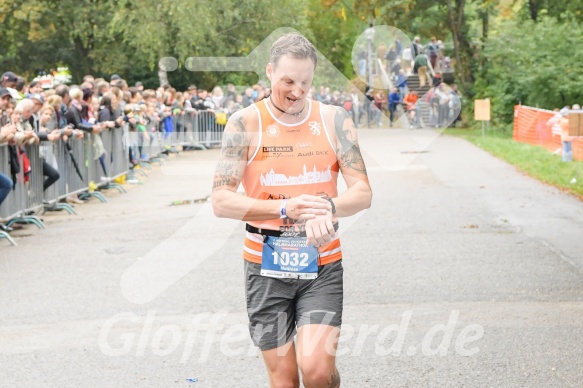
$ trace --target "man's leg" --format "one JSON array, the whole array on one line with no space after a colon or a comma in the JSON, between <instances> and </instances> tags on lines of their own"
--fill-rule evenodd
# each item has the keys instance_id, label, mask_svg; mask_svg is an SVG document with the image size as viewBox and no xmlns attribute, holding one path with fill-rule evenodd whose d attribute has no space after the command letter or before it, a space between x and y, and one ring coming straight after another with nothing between
<instances>
[{"instance_id":1,"label":"man's leg","mask_svg":"<svg viewBox=\"0 0 583 388\"><path fill-rule=\"evenodd\" d=\"M343 299L343 270L341 260L320 267L318 278L302 287L298 293L296 311L298 332L296 345L297 349L297 359L305 388L317 388L321 387L336 388L340 386L340 377L335 365L336 351L342 321Z\"/></svg>"},{"instance_id":2,"label":"man's leg","mask_svg":"<svg viewBox=\"0 0 583 388\"><path fill-rule=\"evenodd\" d=\"M299 388L299 382L298 365L296 359L296 352L294 342L290 340L290 342L278 348L262 351L262 355L268 372L271 388Z\"/></svg>"},{"instance_id":3,"label":"man's leg","mask_svg":"<svg viewBox=\"0 0 583 388\"><path fill-rule=\"evenodd\" d=\"M336 388L340 387L340 376L335 364L336 352L340 329L339 327L324 325L311 324L309 325L304 325L298 329L297 351L298 363L302 376L305 388Z\"/></svg>"},{"instance_id":4,"label":"man's leg","mask_svg":"<svg viewBox=\"0 0 583 388\"><path fill-rule=\"evenodd\" d=\"M295 333L295 313L294 298L296 291L296 282L286 279L279 279L260 276L261 265L245 261L245 266L247 309L250 322L250 332L254 345L260 349L265 362L272 388L288 387L299 388L298 369L293 341Z\"/></svg>"}]
</instances>

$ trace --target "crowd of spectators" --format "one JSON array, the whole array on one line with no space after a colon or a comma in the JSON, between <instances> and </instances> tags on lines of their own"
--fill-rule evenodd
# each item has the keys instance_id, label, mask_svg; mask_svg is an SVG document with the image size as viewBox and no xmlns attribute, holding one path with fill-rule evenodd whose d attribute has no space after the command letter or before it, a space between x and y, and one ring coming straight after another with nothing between
<instances>
[{"instance_id":1,"label":"crowd of spectators","mask_svg":"<svg viewBox=\"0 0 583 388\"><path fill-rule=\"evenodd\" d=\"M411 128L420 128L424 125L431 127L440 127L450 124L454 126L460 121L461 99L456 85L446 85L443 81L442 73L452 71L452 63L450 58L444 54L444 43L433 36L427 44L423 45L419 36L416 36L410 46L404 48L398 37L389 45L383 42L375 50L377 63L381 63L383 70L396 87L388 93L386 111L389 117L389 125L392 126L397 114L406 112ZM358 125L363 114L368 114L367 124L375 123L381 125L378 120L381 116L376 107L383 107L376 102L381 98L378 91L369 90L366 95L369 102L365 101L352 115ZM360 76L367 76L367 56L363 47L356 57ZM419 98L423 98L429 112L429 122L422 123L420 112ZM418 75L418 90L410 89L408 79L413 73ZM377 69L376 62L372 69Z\"/></svg>"}]
</instances>

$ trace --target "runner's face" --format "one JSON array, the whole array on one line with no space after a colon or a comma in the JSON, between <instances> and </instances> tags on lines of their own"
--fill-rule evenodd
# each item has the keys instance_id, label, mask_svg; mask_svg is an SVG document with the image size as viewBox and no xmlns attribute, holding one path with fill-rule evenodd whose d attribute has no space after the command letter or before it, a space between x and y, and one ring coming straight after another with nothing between
<instances>
[{"instance_id":1,"label":"runner's face","mask_svg":"<svg viewBox=\"0 0 583 388\"><path fill-rule=\"evenodd\" d=\"M312 85L314 73L314 64L310 58L299 59L286 55L279 59L274 68L270 62L267 66L267 74L272 84L271 93L273 102L280 108L291 114L301 111L304 107L306 97Z\"/></svg>"}]
</instances>

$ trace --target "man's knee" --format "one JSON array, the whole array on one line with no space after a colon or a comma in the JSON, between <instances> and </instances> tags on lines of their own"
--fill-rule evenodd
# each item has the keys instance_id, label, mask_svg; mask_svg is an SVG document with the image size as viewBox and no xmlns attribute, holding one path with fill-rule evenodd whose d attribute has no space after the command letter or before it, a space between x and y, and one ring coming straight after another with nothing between
<instances>
[{"instance_id":1,"label":"man's knee","mask_svg":"<svg viewBox=\"0 0 583 388\"><path fill-rule=\"evenodd\" d=\"M338 371L334 365L331 366L324 363L311 362L301 366L301 371L304 384L307 388L336 388L340 386L340 377Z\"/></svg>"}]
</instances>

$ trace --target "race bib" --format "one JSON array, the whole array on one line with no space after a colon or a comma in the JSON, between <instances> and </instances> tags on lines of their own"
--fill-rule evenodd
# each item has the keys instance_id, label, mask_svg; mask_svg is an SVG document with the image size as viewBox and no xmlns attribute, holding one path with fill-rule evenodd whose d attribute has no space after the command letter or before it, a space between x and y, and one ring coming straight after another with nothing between
<instances>
[{"instance_id":1,"label":"race bib","mask_svg":"<svg viewBox=\"0 0 583 388\"><path fill-rule=\"evenodd\" d=\"M317 248L312 245L307 245L305 237L279 237L267 236L263 244L261 275L269 277L280 278L309 279L313 279L317 278L318 272L318 263L319 253Z\"/></svg>"}]
</instances>

